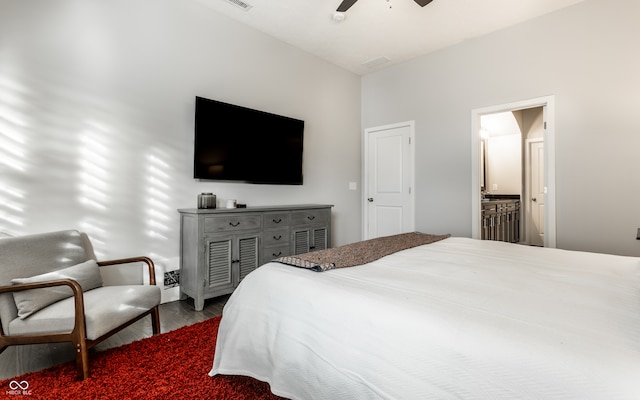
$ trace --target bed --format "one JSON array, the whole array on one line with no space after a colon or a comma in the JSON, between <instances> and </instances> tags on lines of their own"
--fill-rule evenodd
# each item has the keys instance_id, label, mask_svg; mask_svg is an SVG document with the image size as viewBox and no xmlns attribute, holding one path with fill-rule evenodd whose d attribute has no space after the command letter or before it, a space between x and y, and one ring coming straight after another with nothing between
<instances>
[{"instance_id":1,"label":"bed","mask_svg":"<svg viewBox=\"0 0 640 400\"><path fill-rule=\"evenodd\" d=\"M269 383L275 395L298 399L640 399L640 262L639 258L523 246L509 243L452 237L402 250L362 265L319 272L273 262L263 265L245 278L227 302L220 325L211 376L218 374L246 375Z\"/></svg>"}]
</instances>

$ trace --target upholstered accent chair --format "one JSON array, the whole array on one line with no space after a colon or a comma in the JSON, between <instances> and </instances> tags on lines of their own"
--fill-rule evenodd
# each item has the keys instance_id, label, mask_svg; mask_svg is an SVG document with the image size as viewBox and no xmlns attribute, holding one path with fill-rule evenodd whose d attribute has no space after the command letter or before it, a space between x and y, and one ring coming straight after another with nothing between
<instances>
[{"instance_id":1,"label":"upholstered accent chair","mask_svg":"<svg viewBox=\"0 0 640 400\"><path fill-rule=\"evenodd\" d=\"M144 317L150 314L154 336L160 332L160 326L158 306L161 298L160 288L155 285L154 262L146 256L107 261L96 261L92 246L87 235L75 230L63 231L0 239L0 353L11 345L59 342L72 342L76 355L78 379L83 380L89 376L89 362L88 351L106 338ZM104 267L123 264L122 268L148 268L149 284L141 282L131 285L107 285L107 280L103 280Z\"/></svg>"}]
</instances>

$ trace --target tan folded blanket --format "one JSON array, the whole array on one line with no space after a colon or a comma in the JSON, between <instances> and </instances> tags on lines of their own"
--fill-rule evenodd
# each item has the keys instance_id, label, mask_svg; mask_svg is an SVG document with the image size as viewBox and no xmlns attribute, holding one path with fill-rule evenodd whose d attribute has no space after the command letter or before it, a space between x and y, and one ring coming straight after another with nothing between
<instances>
[{"instance_id":1,"label":"tan folded blanket","mask_svg":"<svg viewBox=\"0 0 640 400\"><path fill-rule=\"evenodd\" d=\"M450 234L440 235L425 234L418 232L407 233L376 238L334 248L306 253L293 256L287 256L278 258L272 261L293 266L312 270L318 272L328 271L327 270L354 266L368 263L390 254L403 250L421 245L435 242L450 237Z\"/></svg>"}]
</instances>

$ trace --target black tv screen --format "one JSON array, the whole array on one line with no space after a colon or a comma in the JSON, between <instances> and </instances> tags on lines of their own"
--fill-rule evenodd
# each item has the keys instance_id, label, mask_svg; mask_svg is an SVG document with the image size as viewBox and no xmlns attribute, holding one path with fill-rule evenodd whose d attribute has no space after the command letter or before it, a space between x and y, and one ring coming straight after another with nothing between
<instances>
[{"instance_id":1,"label":"black tv screen","mask_svg":"<svg viewBox=\"0 0 640 400\"><path fill-rule=\"evenodd\" d=\"M231 181L264 184L302 185L303 181L302 170L304 121L196 96L195 118L194 178L206 180Z\"/></svg>"}]
</instances>

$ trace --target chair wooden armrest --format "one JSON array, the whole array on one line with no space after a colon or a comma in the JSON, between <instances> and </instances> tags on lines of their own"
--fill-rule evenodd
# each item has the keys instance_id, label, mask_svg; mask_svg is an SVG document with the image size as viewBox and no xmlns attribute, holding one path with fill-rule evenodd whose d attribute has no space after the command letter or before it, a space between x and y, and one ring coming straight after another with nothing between
<instances>
[{"instance_id":1,"label":"chair wooden armrest","mask_svg":"<svg viewBox=\"0 0 640 400\"><path fill-rule=\"evenodd\" d=\"M106 266L135 263L143 262L147 265L149 273L149 284L156 285L155 272L155 266L153 261L149 258L144 256L134 257L119 259L99 261L97 263L99 267Z\"/></svg>"},{"instance_id":2,"label":"chair wooden armrest","mask_svg":"<svg viewBox=\"0 0 640 400\"><path fill-rule=\"evenodd\" d=\"M63 279L51 281L32 283L18 284L0 287L0 293L8 293L26 290L59 286L65 285L70 287L73 293L74 301L74 311L75 317L74 326L71 332L45 335L28 335L6 336L0 324L0 352L10 345L21 344L33 344L70 341L75 344L80 352L80 344L85 342L84 298L82 288L77 281L70 279Z\"/></svg>"},{"instance_id":3,"label":"chair wooden armrest","mask_svg":"<svg viewBox=\"0 0 640 400\"><path fill-rule=\"evenodd\" d=\"M156 286L155 271L155 264L151 258L144 256L139 256L137 257L133 257L118 259L99 261L97 263L99 267L127 264L139 263L142 262L146 264L148 268L149 278L149 284ZM152 333L155 335L160 333L160 320L158 307L156 306L148 312L151 314L152 326Z\"/></svg>"}]
</instances>

